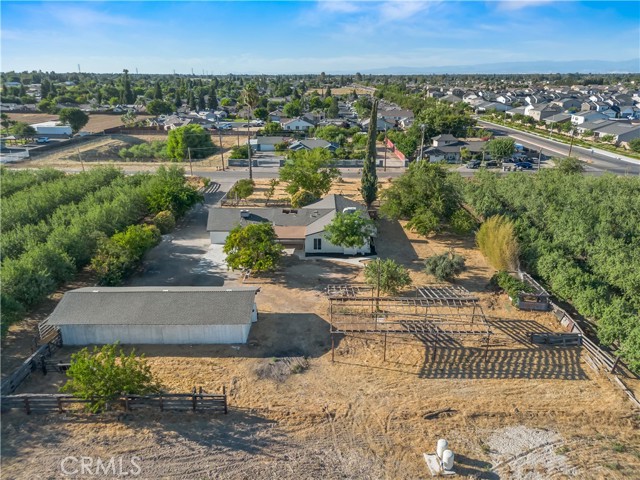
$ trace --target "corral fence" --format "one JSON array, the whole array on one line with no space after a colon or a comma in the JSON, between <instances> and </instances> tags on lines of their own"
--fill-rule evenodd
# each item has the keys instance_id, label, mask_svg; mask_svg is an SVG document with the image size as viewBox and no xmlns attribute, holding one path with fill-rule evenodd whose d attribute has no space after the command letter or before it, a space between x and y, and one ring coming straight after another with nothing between
<instances>
[{"instance_id":1,"label":"corral fence","mask_svg":"<svg viewBox=\"0 0 640 480\"><path fill-rule=\"evenodd\" d=\"M164 393L153 395L122 395L114 399L110 399L107 405L107 411L142 412L152 410L180 412L187 411L228 414L227 397L225 387L222 394L211 394L204 392L202 388L198 390L194 387L192 393ZM37 413L81 413L92 400L76 398L72 395L60 394L20 394L0 397L0 405L2 412L13 410L24 410L26 414Z\"/></svg>"},{"instance_id":2,"label":"corral fence","mask_svg":"<svg viewBox=\"0 0 640 480\"><path fill-rule=\"evenodd\" d=\"M46 366L47 360L57 350L62 346L62 340L59 331L53 330L47 333L53 338L46 343L37 347L35 351L23 362L24 363L0 383L0 392L2 396L12 394L32 372L38 369L42 369L43 373L46 373Z\"/></svg>"}]
</instances>

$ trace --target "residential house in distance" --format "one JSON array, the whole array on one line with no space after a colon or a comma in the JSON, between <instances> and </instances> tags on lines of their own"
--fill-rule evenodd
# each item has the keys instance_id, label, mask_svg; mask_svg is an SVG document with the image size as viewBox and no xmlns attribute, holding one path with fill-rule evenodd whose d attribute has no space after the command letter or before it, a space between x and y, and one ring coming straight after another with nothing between
<instances>
[{"instance_id":1,"label":"residential house in distance","mask_svg":"<svg viewBox=\"0 0 640 480\"><path fill-rule=\"evenodd\" d=\"M486 143L485 141L462 141L449 134L442 134L432 138L432 145L424 148L422 158L432 162L436 162L443 161L453 163L461 162L461 152L463 148L467 149L472 155L476 155L481 154Z\"/></svg>"},{"instance_id":2,"label":"residential house in distance","mask_svg":"<svg viewBox=\"0 0 640 480\"><path fill-rule=\"evenodd\" d=\"M281 122L281 126L283 130L305 131L315 126L309 121L300 117L292 119L288 119L287 121Z\"/></svg>"},{"instance_id":3,"label":"residential house in distance","mask_svg":"<svg viewBox=\"0 0 640 480\"><path fill-rule=\"evenodd\" d=\"M346 212L369 217L365 206L340 195L329 195L321 200L312 204L298 209L288 208L249 208L245 209L224 207L210 208L209 213L207 227L212 244L224 244L227 237L232 229L239 225L244 226L251 224L268 222L272 224L279 241L286 247L299 249L307 255L366 255L373 252L373 238L376 232L371 232L371 236L365 239L362 248L349 248L333 245L324 236L326 226L331 222L338 212Z\"/></svg>"},{"instance_id":4,"label":"residential house in distance","mask_svg":"<svg viewBox=\"0 0 640 480\"><path fill-rule=\"evenodd\" d=\"M393 122L388 121L378 115L377 120L377 131L380 132L393 129L396 126L395 121ZM363 131L367 131L369 126L370 120L369 118L362 120L361 124Z\"/></svg>"},{"instance_id":5,"label":"residential house in distance","mask_svg":"<svg viewBox=\"0 0 640 480\"><path fill-rule=\"evenodd\" d=\"M276 150L275 145L287 142L292 139L288 137L278 136L258 136L250 139L250 144L253 151L260 152L272 152Z\"/></svg>"},{"instance_id":6,"label":"residential house in distance","mask_svg":"<svg viewBox=\"0 0 640 480\"><path fill-rule=\"evenodd\" d=\"M571 122L575 125L580 125L586 122L592 122L596 120L603 120L608 118L607 116L601 113L594 110L590 110L586 111L582 111L571 115Z\"/></svg>"},{"instance_id":7,"label":"residential house in distance","mask_svg":"<svg viewBox=\"0 0 640 480\"><path fill-rule=\"evenodd\" d=\"M540 121L557 114L562 112L562 108L556 105L549 103L538 103L526 106L525 108L525 115L531 117L536 121Z\"/></svg>"},{"instance_id":8,"label":"residential house in distance","mask_svg":"<svg viewBox=\"0 0 640 480\"><path fill-rule=\"evenodd\" d=\"M68 136L72 135L72 130L71 126L63 124L57 121L53 120L44 122L32 124L31 127L33 127L38 135L64 135Z\"/></svg>"},{"instance_id":9,"label":"residential house in distance","mask_svg":"<svg viewBox=\"0 0 640 480\"><path fill-rule=\"evenodd\" d=\"M338 149L338 145L327 141L323 139L304 139L292 142L287 149L294 151L307 150L311 150L317 148L325 149L334 152Z\"/></svg>"}]
</instances>

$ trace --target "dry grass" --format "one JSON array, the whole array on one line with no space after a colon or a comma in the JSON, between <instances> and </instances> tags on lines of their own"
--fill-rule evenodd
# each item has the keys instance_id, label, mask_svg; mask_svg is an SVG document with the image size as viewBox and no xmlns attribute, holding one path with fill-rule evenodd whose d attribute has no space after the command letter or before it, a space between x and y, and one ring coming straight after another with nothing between
<instances>
[{"instance_id":1,"label":"dry grass","mask_svg":"<svg viewBox=\"0 0 640 480\"><path fill-rule=\"evenodd\" d=\"M144 478L271 478L286 479L337 478L414 479L428 476L421 453L434 450L437 438L447 438L456 455L456 469L463 477L488 478L492 463L507 461L498 471L502 478L544 478L548 472L538 462L547 457L582 479L635 479L640 468L640 418L631 412L629 402L610 382L587 367L580 348L552 348L533 346L527 339L531 331L560 330L553 314L517 312L505 296L483 291L494 271L473 246L473 238L444 236L425 239L406 231L394 222L381 222L379 246L380 255L392 257L408 267L416 285L432 281L422 270L423 258L452 249L466 257L469 269L456 282L478 294L495 334L486 362L477 344L465 342L434 350L412 339L388 337L387 360L383 361L381 339L373 336L336 336L336 363L331 362L326 300L321 289L329 283L351 283L362 280L361 268L336 261L287 259L284 270L272 279L249 280L262 288L258 298L260 320L253 325L247 346L137 346L147 356L153 372L171 392L186 391L197 385L212 393L226 386L231 407L230 416L151 414L132 413L121 419L86 417L68 422L56 415L27 417L18 411L3 417L3 474L12 478L56 477L61 457L68 455L141 455ZM514 431L530 435L538 450L509 464L509 443ZM298 374L273 370L274 357L303 357L308 358L308 369ZM63 381L62 376L33 374L24 391L50 391ZM424 413L446 408L456 411L451 415L425 420ZM74 349L63 348L60 358L70 355Z\"/></svg>"},{"instance_id":2,"label":"dry grass","mask_svg":"<svg viewBox=\"0 0 640 480\"><path fill-rule=\"evenodd\" d=\"M82 130L87 132L98 133L104 131L105 129L122 126L121 115L101 114L90 114L88 123ZM31 124L54 120L58 120L58 115L47 114L43 113L9 113L10 120L25 122ZM149 115L138 115L137 120L142 120L152 117Z\"/></svg>"}]
</instances>

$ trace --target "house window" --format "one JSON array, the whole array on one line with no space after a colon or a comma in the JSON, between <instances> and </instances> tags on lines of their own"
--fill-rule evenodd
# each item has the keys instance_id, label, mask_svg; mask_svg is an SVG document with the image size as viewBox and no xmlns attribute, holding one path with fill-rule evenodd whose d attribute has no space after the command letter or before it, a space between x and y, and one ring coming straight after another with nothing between
<instances>
[{"instance_id":1,"label":"house window","mask_svg":"<svg viewBox=\"0 0 640 480\"><path fill-rule=\"evenodd\" d=\"M297 130L299 130L300 127L296 125L295 128Z\"/></svg>"},{"instance_id":2,"label":"house window","mask_svg":"<svg viewBox=\"0 0 640 480\"><path fill-rule=\"evenodd\" d=\"M314 244L313 249L316 250L321 250L322 248L322 239L320 238L315 238L314 240Z\"/></svg>"}]
</instances>

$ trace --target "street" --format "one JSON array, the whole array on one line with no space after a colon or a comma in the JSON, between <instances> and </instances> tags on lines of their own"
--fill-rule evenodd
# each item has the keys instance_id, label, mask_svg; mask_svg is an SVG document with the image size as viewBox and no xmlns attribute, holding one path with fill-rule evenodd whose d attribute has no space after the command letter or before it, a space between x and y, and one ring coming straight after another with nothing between
<instances>
[{"instance_id":1,"label":"street","mask_svg":"<svg viewBox=\"0 0 640 480\"><path fill-rule=\"evenodd\" d=\"M640 174L640 160L628 159L620 157L613 153L595 149L595 152L590 149L573 145L572 155L587 163L596 170L609 172L621 175L631 174L636 175ZM568 156L569 152L569 146L553 140L549 140L529 133L522 132L518 130L485 121L479 120L477 124L499 135L508 135L519 143L526 147L534 150L538 150L542 149L542 153L548 156Z\"/></svg>"}]
</instances>

